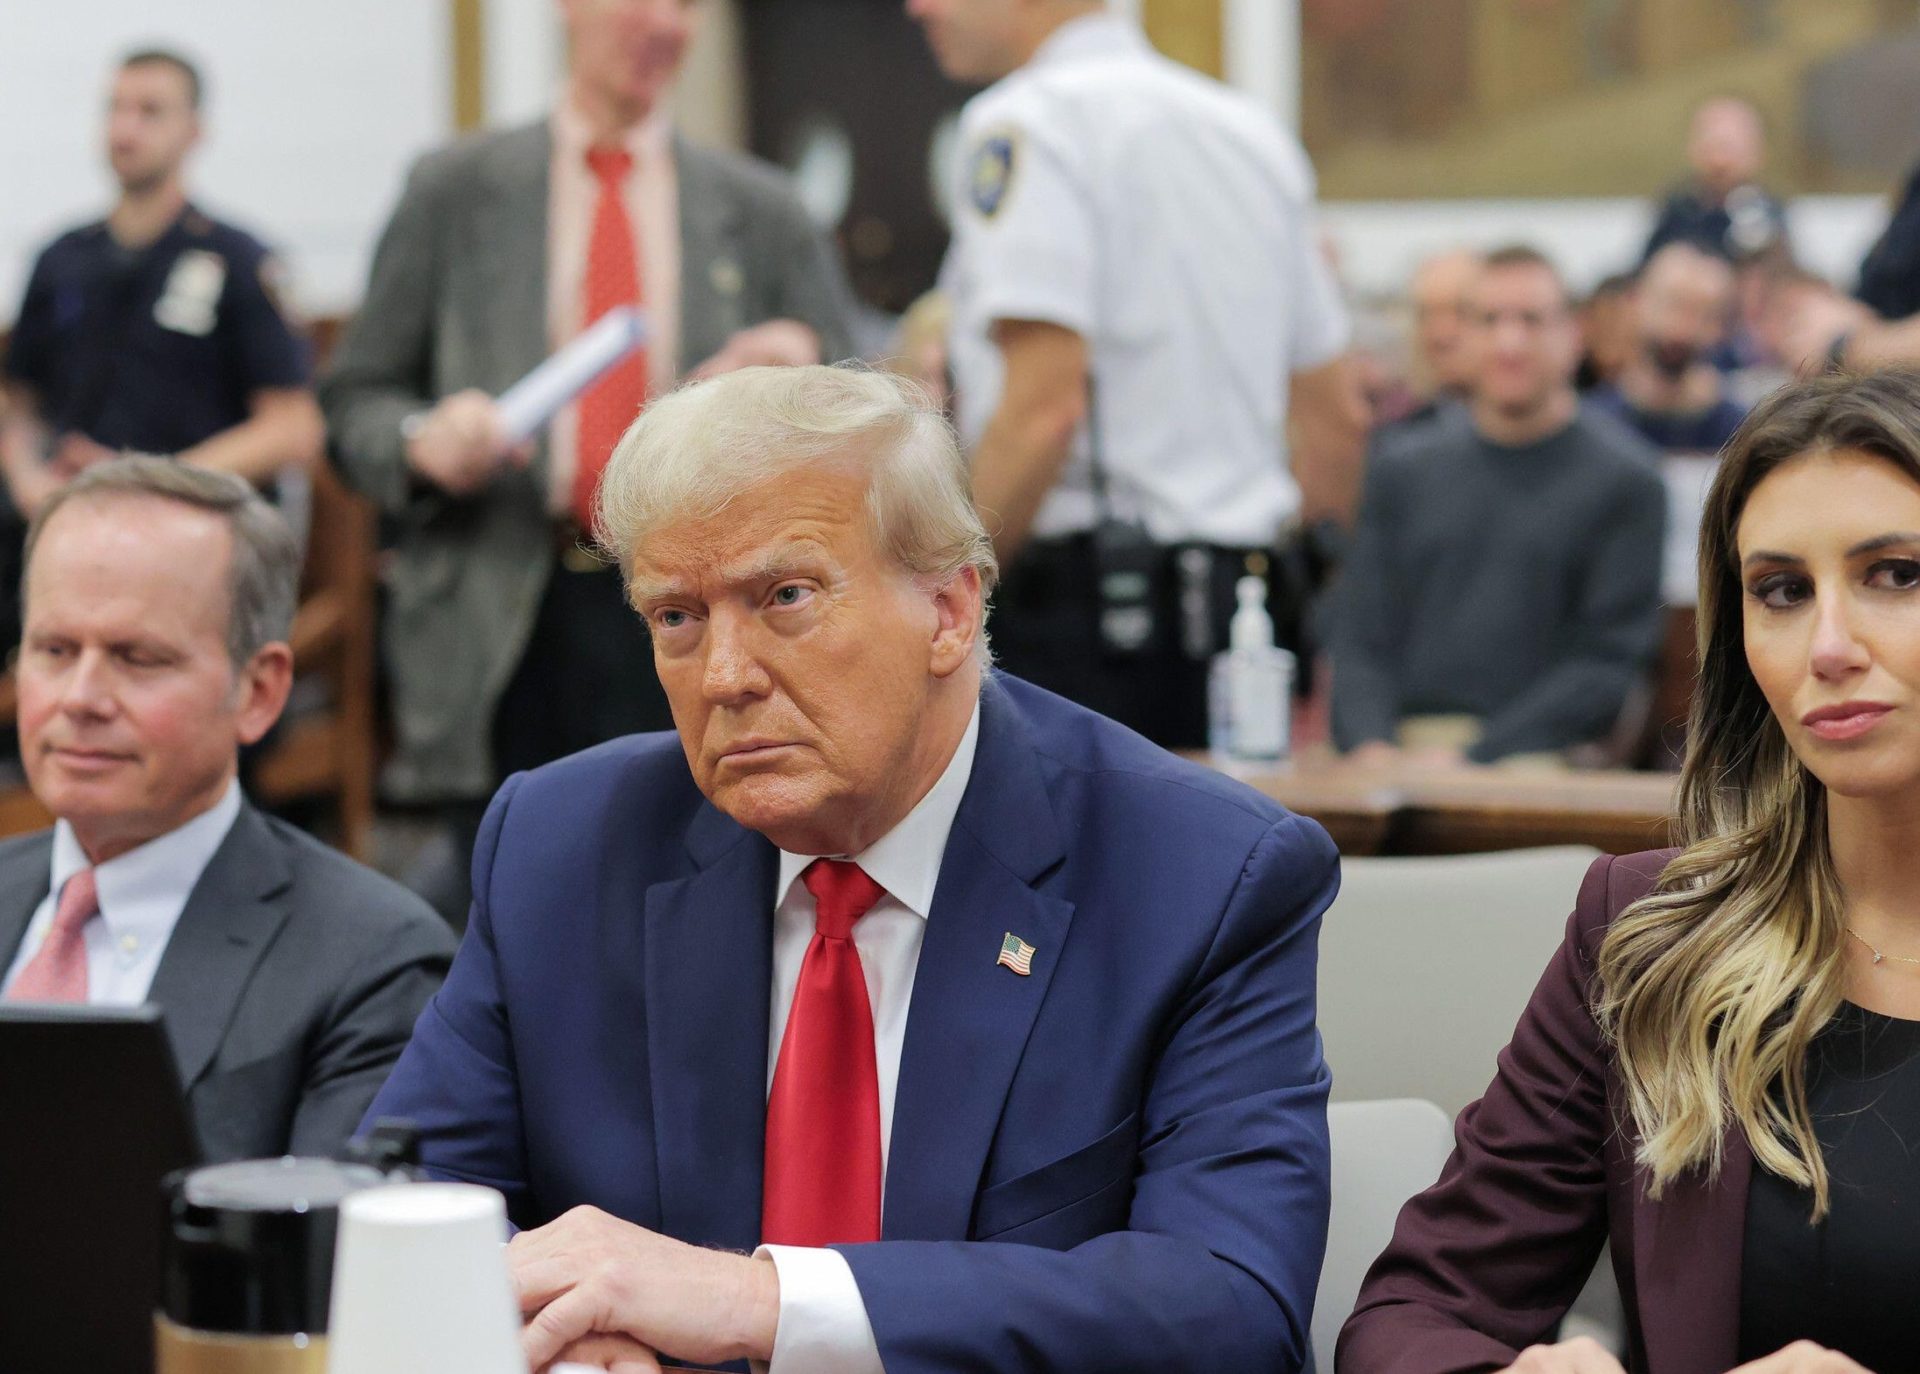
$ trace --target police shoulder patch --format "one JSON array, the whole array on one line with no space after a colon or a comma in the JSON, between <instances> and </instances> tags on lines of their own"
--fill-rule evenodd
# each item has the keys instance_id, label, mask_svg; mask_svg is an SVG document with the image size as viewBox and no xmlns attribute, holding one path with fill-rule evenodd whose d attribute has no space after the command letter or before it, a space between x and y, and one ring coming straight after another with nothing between
<instances>
[{"instance_id":1,"label":"police shoulder patch","mask_svg":"<svg viewBox=\"0 0 1920 1374\"><path fill-rule=\"evenodd\" d=\"M1017 128L1006 127L989 132L979 141L973 153L969 175L969 195L974 207L984 218L992 219L1004 207L1011 193L1019 167L1021 138Z\"/></svg>"}]
</instances>

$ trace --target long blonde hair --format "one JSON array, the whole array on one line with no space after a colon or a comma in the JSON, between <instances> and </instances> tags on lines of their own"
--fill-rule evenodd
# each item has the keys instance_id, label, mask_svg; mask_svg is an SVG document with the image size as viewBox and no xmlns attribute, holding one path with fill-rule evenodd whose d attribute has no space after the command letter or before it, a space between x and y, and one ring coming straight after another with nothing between
<instances>
[{"instance_id":1,"label":"long blonde hair","mask_svg":"<svg viewBox=\"0 0 1920 1374\"><path fill-rule=\"evenodd\" d=\"M1876 454L1920 482L1920 374L1885 372L1861 376L1824 376L1786 386L1759 405L1727 446L1707 501L1699 545L1698 682L1690 714L1676 830L1682 850L1665 868L1654 890L1615 920L1599 952L1597 1015L1615 1051L1640 1164L1648 1171L1651 1197L1690 1169L1718 1175L1730 1126L1741 1128L1760 1166L1813 1192L1816 1218L1828 1210L1829 1184L1806 1097L1805 1064L1809 1045L1842 1005L1846 911L1828 845L1825 789L1792 752L1745 661L1737 530L1748 496L1773 469L1804 455L1848 449Z\"/></svg>"}]
</instances>

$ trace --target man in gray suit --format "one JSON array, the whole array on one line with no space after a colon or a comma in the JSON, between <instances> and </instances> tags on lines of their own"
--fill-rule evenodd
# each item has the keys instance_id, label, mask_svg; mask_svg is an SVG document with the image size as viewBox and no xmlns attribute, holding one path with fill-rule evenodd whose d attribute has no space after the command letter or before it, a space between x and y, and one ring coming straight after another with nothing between
<instances>
[{"instance_id":1,"label":"man in gray suit","mask_svg":"<svg viewBox=\"0 0 1920 1374\"><path fill-rule=\"evenodd\" d=\"M204 1151L213 1160L291 1153L332 1154L347 1141L407 1040L416 1016L443 979L453 951L450 932L416 896L247 804L237 780L238 750L263 738L285 706L293 668L287 637L295 605L299 553L283 520L240 478L151 457L97 464L49 499L27 533L24 634L17 669L21 753L35 796L58 818L54 829L0 843L0 994L11 1000L160 1005Z\"/></svg>"},{"instance_id":2,"label":"man in gray suit","mask_svg":"<svg viewBox=\"0 0 1920 1374\"><path fill-rule=\"evenodd\" d=\"M672 131L663 101L688 44L696 8L678 0L558 0L570 42L570 81L550 117L530 126L476 136L422 158L377 248L366 298L321 387L336 458L352 482L380 505L397 532L384 627L397 741L382 787L396 801L445 804L470 827L503 776L624 733L671 726L643 628L626 606L617 570L583 553L584 492L644 400L690 374L844 358L849 351L850 295L833 254L784 182L763 164L694 147ZM609 301L639 303L652 329L611 433L594 416L591 390L534 445L508 444L493 399L598 315ZM618 369L595 388L619 386Z\"/></svg>"}]
</instances>

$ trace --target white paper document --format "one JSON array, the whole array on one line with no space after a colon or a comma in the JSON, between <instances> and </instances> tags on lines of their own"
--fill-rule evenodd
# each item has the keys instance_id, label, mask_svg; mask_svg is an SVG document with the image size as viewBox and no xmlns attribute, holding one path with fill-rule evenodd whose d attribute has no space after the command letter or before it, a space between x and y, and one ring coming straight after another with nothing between
<instances>
[{"instance_id":1,"label":"white paper document","mask_svg":"<svg viewBox=\"0 0 1920 1374\"><path fill-rule=\"evenodd\" d=\"M518 444L543 429L563 407L587 389L598 378L647 342L646 317L633 306L621 306L609 311L586 330L557 351L497 398L496 405L508 444Z\"/></svg>"}]
</instances>

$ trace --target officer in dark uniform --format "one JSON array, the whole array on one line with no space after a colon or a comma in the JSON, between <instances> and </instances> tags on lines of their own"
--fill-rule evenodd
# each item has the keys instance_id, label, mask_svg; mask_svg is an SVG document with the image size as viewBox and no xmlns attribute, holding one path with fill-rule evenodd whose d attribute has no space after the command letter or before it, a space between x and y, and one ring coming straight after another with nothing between
<instances>
[{"instance_id":1,"label":"officer in dark uniform","mask_svg":"<svg viewBox=\"0 0 1920 1374\"><path fill-rule=\"evenodd\" d=\"M1710 98L1697 107L1690 122L1687 153L1693 176L1663 201L1640 260L1643 267L1666 245L1681 241L1735 263L1743 263L1786 242L1788 229L1784 204L1757 182L1765 160L1766 134L1763 116L1753 103L1741 97L1724 95Z\"/></svg>"},{"instance_id":2,"label":"officer in dark uniform","mask_svg":"<svg viewBox=\"0 0 1920 1374\"><path fill-rule=\"evenodd\" d=\"M273 266L265 248L250 235L188 206L158 240L139 248L117 242L105 221L63 234L43 252L34 269L6 356L8 382L32 390L41 421L56 435L78 434L107 449L182 454L251 419L256 393L281 388L303 392L309 377L307 349L280 312L267 285Z\"/></svg>"},{"instance_id":3,"label":"officer in dark uniform","mask_svg":"<svg viewBox=\"0 0 1920 1374\"><path fill-rule=\"evenodd\" d=\"M0 467L17 514L27 518L58 486L92 463L130 448L234 472L267 486L279 471L313 461L323 440L323 424L309 388L309 352L276 301L273 261L260 243L239 229L215 221L188 202L181 177L185 158L199 138L200 79L190 62L170 52L144 51L126 58L115 75L107 124L108 157L122 193L107 218L59 236L35 263L5 359L6 406L0 428Z\"/></svg>"}]
</instances>

